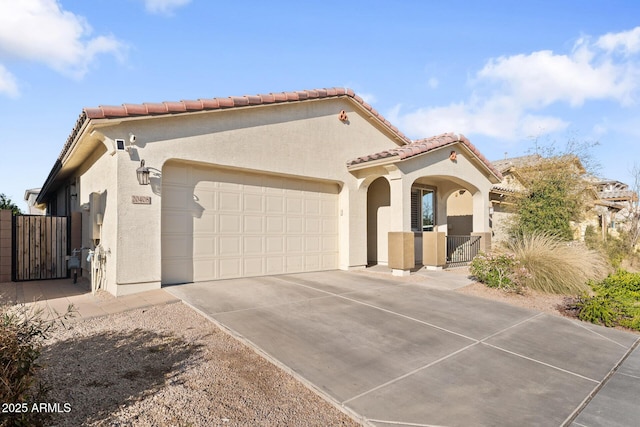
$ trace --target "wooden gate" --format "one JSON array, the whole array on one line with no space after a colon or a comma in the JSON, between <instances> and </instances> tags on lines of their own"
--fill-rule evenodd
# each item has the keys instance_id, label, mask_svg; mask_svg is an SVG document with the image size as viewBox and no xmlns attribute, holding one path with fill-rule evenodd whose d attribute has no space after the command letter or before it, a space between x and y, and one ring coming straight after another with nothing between
<instances>
[{"instance_id":1,"label":"wooden gate","mask_svg":"<svg viewBox=\"0 0 640 427\"><path fill-rule=\"evenodd\" d=\"M13 281L20 281L67 278L68 274L66 259L69 249L70 222L68 217L59 217L35 215L18 215L14 217L13 232L13 247L14 251L13 264Z\"/></svg>"}]
</instances>

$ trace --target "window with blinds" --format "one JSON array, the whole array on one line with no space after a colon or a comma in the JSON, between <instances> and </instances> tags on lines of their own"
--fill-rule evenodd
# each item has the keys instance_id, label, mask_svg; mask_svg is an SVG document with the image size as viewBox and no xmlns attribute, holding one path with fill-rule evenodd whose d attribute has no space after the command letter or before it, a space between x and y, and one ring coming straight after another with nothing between
<instances>
[{"instance_id":1,"label":"window with blinds","mask_svg":"<svg viewBox=\"0 0 640 427\"><path fill-rule=\"evenodd\" d=\"M412 231L433 231L435 226L435 216L436 212L435 205L435 190L427 188L414 188L411 192L411 227Z\"/></svg>"}]
</instances>

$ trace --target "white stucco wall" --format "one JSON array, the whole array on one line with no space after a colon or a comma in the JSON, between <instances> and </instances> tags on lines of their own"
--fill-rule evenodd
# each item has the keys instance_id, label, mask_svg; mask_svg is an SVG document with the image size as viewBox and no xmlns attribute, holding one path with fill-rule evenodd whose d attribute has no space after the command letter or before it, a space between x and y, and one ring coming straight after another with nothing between
<instances>
[{"instance_id":1,"label":"white stucco wall","mask_svg":"<svg viewBox=\"0 0 640 427\"><path fill-rule=\"evenodd\" d=\"M337 183L341 189L339 195L340 268L347 269L367 265L366 231L366 190L358 189L358 180L346 169L346 162L350 159L398 146L387 135L373 125L369 116L354 110L353 102L342 99L333 99L300 103L223 110L173 117L151 118L127 120L114 126L100 128L100 132L109 139L128 139L129 132L137 136L137 147L130 153L118 151L111 159L116 168L118 190L114 198L117 202L117 267L114 281L119 295L160 286L161 276L161 176L163 165L169 160L180 160L302 177ZM152 185L140 186L136 179L136 172L141 158L152 171ZM131 200L133 195L151 197L151 205L134 205ZM340 110L346 110L349 118L347 124L337 119Z\"/></svg>"},{"instance_id":2,"label":"white stucco wall","mask_svg":"<svg viewBox=\"0 0 640 427\"><path fill-rule=\"evenodd\" d=\"M118 191L117 174L118 158L110 156L101 144L96 149L90 157L76 173L75 178L77 185L76 190L78 194L77 202L72 206L72 210L82 212L82 246L94 249L95 243L92 238L91 212L82 209L82 205L90 204L91 192L100 194L100 209L103 216L103 224L100 231L100 243L107 252L104 265L105 278L104 282L109 292L116 294L116 274L117 270L116 261L118 253L117 237L118 223L117 195ZM89 278L90 264L86 261L87 251L83 251L82 261L85 276Z\"/></svg>"}]
</instances>

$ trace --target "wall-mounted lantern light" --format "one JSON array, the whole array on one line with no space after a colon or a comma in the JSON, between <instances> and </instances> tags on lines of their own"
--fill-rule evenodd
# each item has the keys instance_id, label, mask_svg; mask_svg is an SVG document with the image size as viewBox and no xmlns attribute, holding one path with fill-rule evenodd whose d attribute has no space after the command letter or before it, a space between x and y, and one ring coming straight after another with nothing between
<instances>
[{"instance_id":1,"label":"wall-mounted lantern light","mask_svg":"<svg viewBox=\"0 0 640 427\"><path fill-rule=\"evenodd\" d=\"M149 174L150 176L149 170L145 165L145 161L141 160L140 166L136 171L137 175L137 179L140 185L149 185L150 181L149 178Z\"/></svg>"}]
</instances>

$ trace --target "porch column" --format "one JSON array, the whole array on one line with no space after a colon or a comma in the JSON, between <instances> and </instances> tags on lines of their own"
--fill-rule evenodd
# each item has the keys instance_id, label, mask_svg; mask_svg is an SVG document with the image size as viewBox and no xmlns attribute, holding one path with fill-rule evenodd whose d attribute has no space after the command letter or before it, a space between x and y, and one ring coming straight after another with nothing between
<instances>
[{"instance_id":1,"label":"porch column","mask_svg":"<svg viewBox=\"0 0 640 427\"><path fill-rule=\"evenodd\" d=\"M488 196L488 190L485 192L481 191L476 192L473 196L473 229L472 236L480 236L480 251L487 252L491 250L491 238L492 234L490 226L490 213L491 203Z\"/></svg>"},{"instance_id":2,"label":"porch column","mask_svg":"<svg viewBox=\"0 0 640 427\"><path fill-rule=\"evenodd\" d=\"M411 183L404 179L401 173L396 168L390 176L390 205L391 209L390 228L388 243L388 265L392 270L392 274L396 276L408 276L411 269L415 267L414 233L411 230L411 202L410 189Z\"/></svg>"},{"instance_id":3,"label":"porch column","mask_svg":"<svg viewBox=\"0 0 640 427\"><path fill-rule=\"evenodd\" d=\"M446 233L442 232L423 232L423 265L428 269L442 269L446 264L446 256L447 248Z\"/></svg>"},{"instance_id":4,"label":"porch column","mask_svg":"<svg viewBox=\"0 0 640 427\"><path fill-rule=\"evenodd\" d=\"M480 190L473 194L473 232L479 233L484 232L491 232L490 225L489 214L491 205L489 199L489 191L484 191Z\"/></svg>"}]
</instances>

